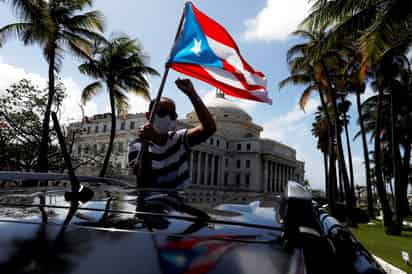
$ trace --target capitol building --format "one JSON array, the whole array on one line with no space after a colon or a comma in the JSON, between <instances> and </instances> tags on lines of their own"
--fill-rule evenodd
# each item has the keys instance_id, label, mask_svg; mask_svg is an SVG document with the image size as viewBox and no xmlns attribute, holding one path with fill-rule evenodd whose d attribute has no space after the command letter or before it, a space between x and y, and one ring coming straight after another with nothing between
<instances>
[{"instance_id":1,"label":"capitol building","mask_svg":"<svg viewBox=\"0 0 412 274\"><path fill-rule=\"evenodd\" d=\"M237 105L226 98L220 93L216 93L215 97L207 103L207 107L215 119L217 127L216 133L205 142L193 148L190 157L192 184L189 188L187 200L200 202L217 201L224 196L236 197L235 193L243 192L250 196L265 193L279 193L283 191L288 180L292 180L303 183L304 177L304 163L296 159L296 151L290 147L273 140L261 138L262 127L254 123L250 115ZM73 148L73 155L80 160L88 157L99 152L104 155L108 145L110 130L110 114L99 114L87 119L87 123L74 123L69 126L69 131L81 129L74 141ZM137 128L146 122L145 113L129 114L125 120L118 120L113 153L111 161L112 171L116 175L132 175L127 166L127 151L128 143L136 137ZM194 111L187 114L185 118L178 121L178 128L196 126L199 121ZM100 168L91 163L76 170L78 174L96 175Z\"/></svg>"}]
</instances>

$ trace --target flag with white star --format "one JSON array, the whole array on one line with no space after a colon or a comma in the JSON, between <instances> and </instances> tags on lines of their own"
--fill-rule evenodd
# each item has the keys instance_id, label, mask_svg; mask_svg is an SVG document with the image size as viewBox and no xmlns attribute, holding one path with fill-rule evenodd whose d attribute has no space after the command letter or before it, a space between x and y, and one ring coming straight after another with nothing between
<instances>
[{"instance_id":1,"label":"flag with white star","mask_svg":"<svg viewBox=\"0 0 412 274\"><path fill-rule=\"evenodd\" d=\"M228 32L220 25L197 9L190 1L186 6L184 13L184 23L172 50L171 55L167 63L170 68L208 83L214 86L230 96L272 104L272 102L267 93L266 86L267 85L265 75L261 72L254 70L245 60L242 56L238 47Z\"/></svg>"}]
</instances>

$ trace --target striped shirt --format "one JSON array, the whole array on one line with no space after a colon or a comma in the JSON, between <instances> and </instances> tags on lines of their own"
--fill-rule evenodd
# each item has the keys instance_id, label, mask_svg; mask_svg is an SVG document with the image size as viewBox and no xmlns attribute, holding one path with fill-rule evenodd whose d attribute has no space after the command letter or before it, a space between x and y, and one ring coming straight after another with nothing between
<instances>
[{"instance_id":1,"label":"striped shirt","mask_svg":"<svg viewBox=\"0 0 412 274\"><path fill-rule=\"evenodd\" d=\"M151 164L154 183L154 187L173 189L180 189L190 184L190 179L189 158L190 152L187 140L187 129L182 129L177 131L169 132L169 137L167 143L161 146L154 144L149 145L148 150L152 164ZM142 146L141 140L137 139L129 143L128 159L130 167L134 167Z\"/></svg>"}]
</instances>

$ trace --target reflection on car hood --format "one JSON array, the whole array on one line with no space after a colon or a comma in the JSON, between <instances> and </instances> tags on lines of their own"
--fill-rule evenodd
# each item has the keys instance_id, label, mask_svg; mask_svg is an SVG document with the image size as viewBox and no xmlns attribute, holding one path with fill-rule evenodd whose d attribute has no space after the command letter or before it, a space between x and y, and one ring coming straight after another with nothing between
<instances>
[{"instance_id":1,"label":"reflection on car hood","mask_svg":"<svg viewBox=\"0 0 412 274\"><path fill-rule=\"evenodd\" d=\"M240 204L217 204L213 205L197 204L188 205L206 212L215 223L203 219L190 217L188 213L168 208L164 210L157 208L153 215L136 214L136 193L114 188L107 189L95 188L95 195L93 200L81 205L76 211L68 226L63 225L69 212L70 205L63 197L64 189L49 190L44 197L46 204L50 206L44 209L47 215L47 224L42 223L42 213L39 207L23 207L22 204L38 205L41 201L38 189L28 190L23 193L11 192L0 194L0 246L0 270L4 273L195 273L255 273L257 268L262 273L287 273L301 263L298 255L284 250L278 242L282 232L276 214L276 201L265 201L264 197L252 203ZM237 223L247 223L251 226L233 225ZM8 203L20 204L18 206L4 206ZM262 227L252 227L253 223Z\"/></svg>"}]
</instances>

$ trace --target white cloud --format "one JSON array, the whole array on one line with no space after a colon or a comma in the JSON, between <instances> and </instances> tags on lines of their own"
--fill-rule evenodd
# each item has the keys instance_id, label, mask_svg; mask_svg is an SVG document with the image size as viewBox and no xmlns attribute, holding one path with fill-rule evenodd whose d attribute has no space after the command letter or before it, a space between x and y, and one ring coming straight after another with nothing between
<instances>
[{"instance_id":1,"label":"white cloud","mask_svg":"<svg viewBox=\"0 0 412 274\"><path fill-rule=\"evenodd\" d=\"M247 40L257 40L262 41L283 40L287 38L292 32L296 30L298 26L308 13L310 6L307 0L267 0L266 6L258 13L256 17L245 21L246 30L242 36Z\"/></svg>"},{"instance_id":2,"label":"white cloud","mask_svg":"<svg viewBox=\"0 0 412 274\"><path fill-rule=\"evenodd\" d=\"M46 79L39 75L38 74L26 72L24 69L18 68L8 64L3 63L2 58L0 60L0 91L3 91L8 88L11 84L15 83L24 78L28 79L29 80L35 85L39 87L44 87L47 83Z\"/></svg>"},{"instance_id":3,"label":"white cloud","mask_svg":"<svg viewBox=\"0 0 412 274\"><path fill-rule=\"evenodd\" d=\"M85 116L91 116L98 113L98 109L96 104L92 101L88 101L86 105L82 105L80 100L81 96L81 89L77 83L73 79L69 77L70 78L63 78L62 81L67 90L66 91L66 97L63 102L61 109L61 117L62 123L69 123L74 121L78 121L82 119L82 107Z\"/></svg>"},{"instance_id":4,"label":"white cloud","mask_svg":"<svg viewBox=\"0 0 412 274\"><path fill-rule=\"evenodd\" d=\"M147 111L149 106L149 101L141 97L134 95L130 94L128 99L129 107L129 113L143 113Z\"/></svg>"},{"instance_id":5,"label":"white cloud","mask_svg":"<svg viewBox=\"0 0 412 274\"><path fill-rule=\"evenodd\" d=\"M309 100L305 110L307 112L303 112L298 104L290 111L279 117L276 117L268 121L263 124L264 130L262 134L263 137L278 140L284 143L288 143L288 137L291 132L296 132L300 133L305 132L305 124L303 119L315 112L318 105L318 101L311 98Z\"/></svg>"},{"instance_id":6,"label":"white cloud","mask_svg":"<svg viewBox=\"0 0 412 274\"><path fill-rule=\"evenodd\" d=\"M29 80L36 86L41 89L45 88L47 84L47 79L38 74L25 71L24 69L8 64L4 63L4 59L0 57L0 94L12 84L17 82L24 78ZM82 117L80 103L81 89L73 79L69 77L70 78L63 78L62 81L67 89L67 96L63 102L61 109L61 119L62 123L65 123L76 120L80 120ZM97 113L97 106L95 103L91 102L84 107L85 115L92 115Z\"/></svg>"}]
</instances>

